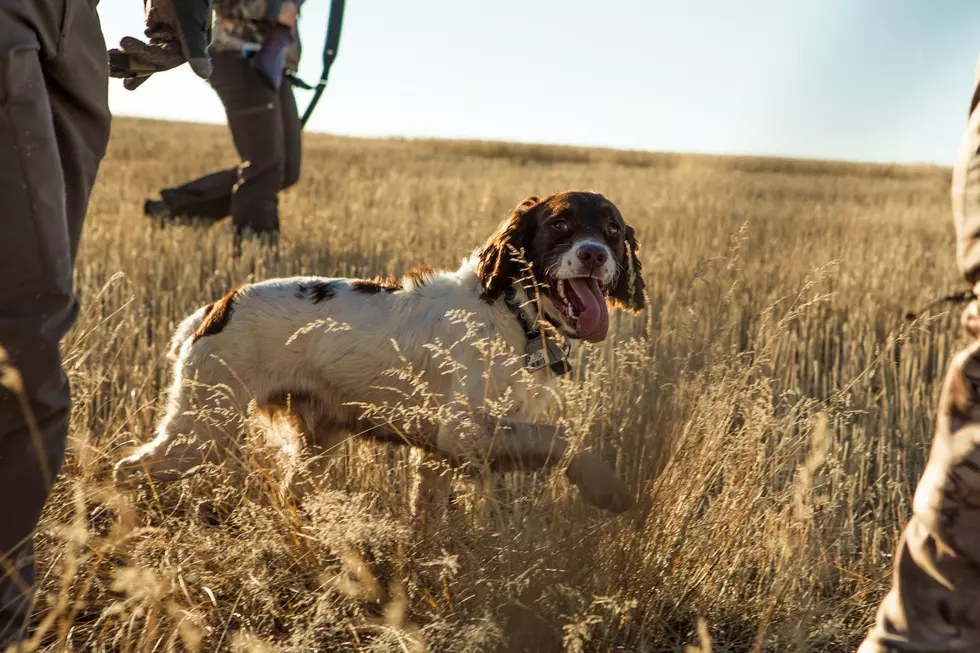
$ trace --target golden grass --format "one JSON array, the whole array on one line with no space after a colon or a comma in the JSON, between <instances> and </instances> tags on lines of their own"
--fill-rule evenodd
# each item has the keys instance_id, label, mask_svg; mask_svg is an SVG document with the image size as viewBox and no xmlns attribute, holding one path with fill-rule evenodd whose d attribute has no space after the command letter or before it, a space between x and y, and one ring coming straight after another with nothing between
<instances>
[{"instance_id":1,"label":"golden grass","mask_svg":"<svg viewBox=\"0 0 980 653\"><path fill-rule=\"evenodd\" d=\"M959 336L950 316L908 326L902 312L956 286L946 169L654 154L484 143L373 141L307 136L302 182L282 197L283 241L279 259L256 248L233 260L228 225L157 230L141 215L142 199L161 187L235 161L225 129L119 120L92 201L76 275L84 313L64 346L75 395L71 454L39 530L41 651L681 651L840 651L857 645L888 582L891 552L926 454L942 372ZM410 481L399 456L374 445L354 445L336 483L302 507L277 495L275 474L252 474L246 488L231 486L219 475L128 496L98 480L97 471L129 444L149 438L168 373L164 353L174 326L194 308L249 280L297 274L370 275L401 272L418 263L454 267L522 198L568 188L597 189L613 200L639 232L650 306L640 317L616 315L611 339L583 355L557 414L595 427L600 436L585 443L613 459L639 500L635 510L614 518L587 507L561 480L476 487L445 520L414 528L404 504ZM218 498L231 510L219 520L200 517L197 507Z\"/></svg>"}]
</instances>

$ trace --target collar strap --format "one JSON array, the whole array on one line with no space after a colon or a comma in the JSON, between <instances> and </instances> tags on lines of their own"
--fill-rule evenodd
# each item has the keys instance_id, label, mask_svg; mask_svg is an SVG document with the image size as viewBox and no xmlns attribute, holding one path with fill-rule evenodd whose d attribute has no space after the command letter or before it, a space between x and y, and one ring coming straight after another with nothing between
<instances>
[{"instance_id":1,"label":"collar strap","mask_svg":"<svg viewBox=\"0 0 980 653\"><path fill-rule=\"evenodd\" d=\"M505 304L508 308L515 316L523 331L527 340L540 335L540 330L536 328L531 322L529 316L522 306L518 298L517 293L513 285L505 289L504 298Z\"/></svg>"},{"instance_id":2,"label":"collar strap","mask_svg":"<svg viewBox=\"0 0 980 653\"><path fill-rule=\"evenodd\" d=\"M523 330L525 338L525 367L533 372L545 367L545 362L554 375L561 376L573 370L567 360L570 349L564 337L556 327L555 332L565 340L563 344L557 343L551 333L546 330L543 332L531 322L527 312L521 304L517 295L516 290L512 284L504 291L504 302L507 307L514 315Z\"/></svg>"}]
</instances>

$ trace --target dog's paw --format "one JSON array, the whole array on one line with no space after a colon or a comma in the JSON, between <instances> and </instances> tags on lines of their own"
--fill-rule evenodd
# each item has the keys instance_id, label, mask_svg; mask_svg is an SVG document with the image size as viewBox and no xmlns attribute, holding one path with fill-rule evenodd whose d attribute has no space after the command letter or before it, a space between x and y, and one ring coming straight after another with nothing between
<instances>
[{"instance_id":1,"label":"dog's paw","mask_svg":"<svg viewBox=\"0 0 980 653\"><path fill-rule=\"evenodd\" d=\"M112 470L112 480L119 488L132 489L143 484L150 479L154 481L164 480L167 475L166 460L150 454L142 448L117 461Z\"/></svg>"},{"instance_id":2,"label":"dog's paw","mask_svg":"<svg viewBox=\"0 0 980 653\"><path fill-rule=\"evenodd\" d=\"M632 507L633 501L628 488L614 473L611 467L589 452L582 452L575 456L568 468L567 474L570 481L578 487L583 500L590 505L614 513L621 513Z\"/></svg>"},{"instance_id":3,"label":"dog's paw","mask_svg":"<svg viewBox=\"0 0 980 653\"><path fill-rule=\"evenodd\" d=\"M130 488L139 484L143 475L144 467L139 456L133 455L120 460L112 467L112 480L118 486L124 488Z\"/></svg>"}]
</instances>

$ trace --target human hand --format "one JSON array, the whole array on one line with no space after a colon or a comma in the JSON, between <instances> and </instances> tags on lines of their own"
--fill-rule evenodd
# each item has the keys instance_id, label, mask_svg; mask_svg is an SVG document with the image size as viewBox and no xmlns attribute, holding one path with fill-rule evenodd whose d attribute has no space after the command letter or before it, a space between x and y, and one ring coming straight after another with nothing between
<instances>
[{"instance_id":1,"label":"human hand","mask_svg":"<svg viewBox=\"0 0 980 653\"><path fill-rule=\"evenodd\" d=\"M208 51L211 35L211 0L148 0L146 10L146 35L148 42L132 37L124 37L120 42L120 47L108 51L111 76L123 79L124 87L129 90L134 90L153 74L174 68L186 62L198 76L206 79L210 77L211 67Z\"/></svg>"}]
</instances>

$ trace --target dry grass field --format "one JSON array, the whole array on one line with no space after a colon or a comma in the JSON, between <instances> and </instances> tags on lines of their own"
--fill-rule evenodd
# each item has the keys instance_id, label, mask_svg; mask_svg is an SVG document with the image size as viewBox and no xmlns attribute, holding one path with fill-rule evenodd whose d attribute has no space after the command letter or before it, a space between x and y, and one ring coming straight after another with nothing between
<instances>
[{"instance_id":1,"label":"dry grass field","mask_svg":"<svg viewBox=\"0 0 980 653\"><path fill-rule=\"evenodd\" d=\"M229 225L157 228L141 215L143 197L235 159L225 128L118 120L91 206L76 276L84 313L64 345L75 396L70 457L39 530L40 579L38 651L169 651L571 651L844 651L858 643L888 582L892 548L926 455L942 373L960 338L952 312L908 325L903 312L957 287L946 169L637 153L483 143L374 141L307 136L302 182L282 197L283 241L278 256L255 247L233 260ZM220 472L130 494L114 490L96 472L134 443L150 438L167 375L166 341L180 318L240 283L275 276L397 274L419 263L455 267L523 198L568 188L599 190L615 202L638 232L649 297L645 314L615 316L609 341L583 350L556 412L614 463L635 494L637 507L614 518L584 505L562 476L458 484L459 503L440 519L410 516L406 500L412 480L405 455L373 444L353 444L329 487L301 506L279 494L276 470L254 465L246 488L226 484ZM199 507L220 500L226 508L218 517Z\"/></svg>"}]
</instances>

